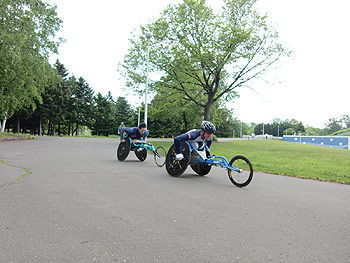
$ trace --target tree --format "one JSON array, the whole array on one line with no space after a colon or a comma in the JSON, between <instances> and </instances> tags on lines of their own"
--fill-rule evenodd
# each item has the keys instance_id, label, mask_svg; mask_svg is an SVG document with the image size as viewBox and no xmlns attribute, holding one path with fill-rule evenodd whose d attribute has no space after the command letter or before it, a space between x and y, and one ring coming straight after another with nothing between
<instances>
[{"instance_id":1,"label":"tree","mask_svg":"<svg viewBox=\"0 0 350 263\"><path fill-rule=\"evenodd\" d=\"M73 76L73 80L72 86L74 83L74 87L72 90L72 98L71 96L72 103L70 104L72 108L72 112L74 112L74 116L72 116L72 123L74 122L76 124L75 133L77 135L79 135L79 125L82 125L90 127L92 126L93 110L94 103L93 99L94 95L94 92L87 82L81 76L77 82Z\"/></svg>"},{"instance_id":2,"label":"tree","mask_svg":"<svg viewBox=\"0 0 350 263\"><path fill-rule=\"evenodd\" d=\"M201 114L198 114L199 110L200 110L198 106L189 104L184 100L180 94L175 93L171 90L164 90L161 92L157 93L152 102L149 109L149 117L148 126L153 128L151 130L151 135L157 137L165 136L166 137L176 136L176 135L187 131L190 129L198 128L202 120Z\"/></svg>"},{"instance_id":3,"label":"tree","mask_svg":"<svg viewBox=\"0 0 350 263\"><path fill-rule=\"evenodd\" d=\"M48 56L50 52L57 52L57 48L61 40L55 42L54 38L61 25L62 21L57 16L56 7L44 2L40 0L24 0L18 1L6 0L1 2L0 7L0 109L0 117L3 121L1 127L2 132L5 127L5 122L15 111L27 106L35 108L36 104L35 102L41 99L40 95L43 90L45 85L54 79L54 72L48 62Z\"/></svg>"},{"instance_id":4,"label":"tree","mask_svg":"<svg viewBox=\"0 0 350 263\"><path fill-rule=\"evenodd\" d=\"M350 128L350 114L345 114L341 116L340 119L343 124L345 128Z\"/></svg>"},{"instance_id":5,"label":"tree","mask_svg":"<svg viewBox=\"0 0 350 263\"><path fill-rule=\"evenodd\" d=\"M258 135L262 133L264 130L264 134L267 134L275 136L279 136L297 133L295 134L305 133L305 128L303 124L295 119L289 120L288 119L283 121L279 119L274 119L269 123L263 124L261 123L255 126L254 131L254 133Z\"/></svg>"},{"instance_id":6,"label":"tree","mask_svg":"<svg viewBox=\"0 0 350 263\"><path fill-rule=\"evenodd\" d=\"M343 129L344 127L341 120L342 119L330 118L326 124L326 128L324 129L326 129L328 134L331 134L335 132Z\"/></svg>"},{"instance_id":7,"label":"tree","mask_svg":"<svg viewBox=\"0 0 350 263\"><path fill-rule=\"evenodd\" d=\"M131 47L125 57L122 71L128 86L138 90L140 84L145 82L144 70L146 66L145 52L148 41L144 36L145 32L152 32L154 37L150 41L152 48L150 54L150 70L158 73L159 78L149 85L158 92L163 89L170 89L182 95L182 98L195 104L203 110L204 119L210 120L212 106L221 99L231 100L237 95L236 88L250 85L253 79L261 78L267 70L284 56L288 56L289 52L278 42L279 37L274 28L267 23L267 16L260 16L253 8L257 0L224 0L224 7L220 13L214 14L213 9L206 5L204 0L184 0L182 4L168 6L162 13L160 18L153 23L141 27L142 35L138 37L134 35L131 41Z\"/></svg>"},{"instance_id":8,"label":"tree","mask_svg":"<svg viewBox=\"0 0 350 263\"><path fill-rule=\"evenodd\" d=\"M117 131L119 126L121 122L124 122L126 126L132 126L136 125L135 118L135 112L131 107L131 106L125 98L126 97L118 97L115 103L114 104L114 119L113 121L114 125L113 129L115 134L117 134Z\"/></svg>"},{"instance_id":9,"label":"tree","mask_svg":"<svg viewBox=\"0 0 350 263\"><path fill-rule=\"evenodd\" d=\"M94 113L94 117L92 129L92 133L98 135L103 135L108 136L113 133L113 102L114 104L113 99L110 92L105 97L100 93L97 94L94 99L95 103Z\"/></svg>"}]
</instances>

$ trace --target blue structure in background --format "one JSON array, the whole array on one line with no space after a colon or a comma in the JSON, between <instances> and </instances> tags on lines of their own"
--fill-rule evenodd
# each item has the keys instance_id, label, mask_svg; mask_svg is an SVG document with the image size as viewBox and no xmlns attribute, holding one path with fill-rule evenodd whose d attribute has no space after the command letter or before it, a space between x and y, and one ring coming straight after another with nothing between
<instances>
[{"instance_id":1,"label":"blue structure in background","mask_svg":"<svg viewBox=\"0 0 350 263\"><path fill-rule=\"evenodd\" d=\"M283 137L283 141L300 143L305 144L309 144L314 145L331 147L333 148L350 149L350 145L349 140L350 142L350 137L338 136L294 136L284 135Z\"/></svg>"}]
</instances>

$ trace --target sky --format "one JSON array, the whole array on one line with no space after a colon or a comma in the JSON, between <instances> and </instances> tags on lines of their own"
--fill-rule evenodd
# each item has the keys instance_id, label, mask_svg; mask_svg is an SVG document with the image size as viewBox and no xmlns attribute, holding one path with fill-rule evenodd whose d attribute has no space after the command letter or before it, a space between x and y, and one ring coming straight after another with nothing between
<instances>
[{"instance_id":1,"label":"sky","mask_svg":"<svg viewBox=\"0 0 350 263\"><path fill-rule=\"evenodd\" d=\"M292 57L283 61L283 65L269 72L266 78L267 82L253 82L252 89L242 88L238 89L240 98L226 105L234 110L234 115L237 119L246 123L268 123L277 118L282 120L293 119L300 121L306 126L310 126L323 129L330 118L338 118L342 115L350 113L350 86L349 82L350 42L349 26L350 20L348 13L350 9L350 0L259 0L257 10L263 14L267 13L270 21L274 23L280 35L280 39L293 53ZM97 1L77 0L46 0L51 4L57 4L58 15L63 21L63 26L58 33L58 36L65 38L67 42L60 44L59 55L52 56L52 63L58 58L70 72L78 78L83 77L96 93L106 94L110 91L115 99L119 96L124 96L133 105L139 105L145 99L130 95L124 88L126 84L117 71L119 62L122 62L130 43L131 33L134 29L138 33L140 26L155 21L167 5L177 3L181 0L140 0L126 1L104 0ZM222 2L218 0L206 0L207 4L218 10Z\"/></svg>"}]
</instances>

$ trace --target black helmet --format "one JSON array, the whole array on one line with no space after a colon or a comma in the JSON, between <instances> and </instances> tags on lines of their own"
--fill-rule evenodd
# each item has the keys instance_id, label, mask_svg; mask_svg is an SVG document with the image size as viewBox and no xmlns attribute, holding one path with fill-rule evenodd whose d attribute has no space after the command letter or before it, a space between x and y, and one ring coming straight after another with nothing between
<instances>
[{"instance_id":1,"label":"black helmet","mask_svg":"<svg viewBox=\"0 0 350 263\"><path fill-rule=\"evenodd\" d=\"M201 128L204 132L211 133L215 133L216 131L215 125L212 123L208 121L203 121L201 127Z\"/></svg>"}]
</instances>

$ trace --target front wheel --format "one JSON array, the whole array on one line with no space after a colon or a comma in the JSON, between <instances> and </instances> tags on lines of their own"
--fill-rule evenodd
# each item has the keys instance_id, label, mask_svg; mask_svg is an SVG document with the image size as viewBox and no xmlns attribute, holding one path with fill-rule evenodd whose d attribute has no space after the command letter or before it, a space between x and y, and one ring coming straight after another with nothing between
<instances>
[{"instance_id":1,"label":"front wheel","mask_svg":"<svg viewBox=\"0 0 350 263\"><path fill-rule=\"evenodd\" d=\"M229 178L233 184L239 187L244 187L248 185L251 181L253 177L253 170L252 165L249 160L246 157L239 155L232 158L229 164L234 167L240 169L239 173L231 169L228 170L228 174Z\"/></svg>"},{"instance_id":2,"label":"front wheel","mask_svg":"<svg viewBox=\"0 0 350 263\"><path fill-rule=\"evenodd\" d=\"M165 147L160 146L158 147L157 147L154 153L154 156L155 162L157 165L157 166L161 167L165 164L166 158L166 154L167 154L165 149L163 148Z\"/></svg>"}]
</instances>

